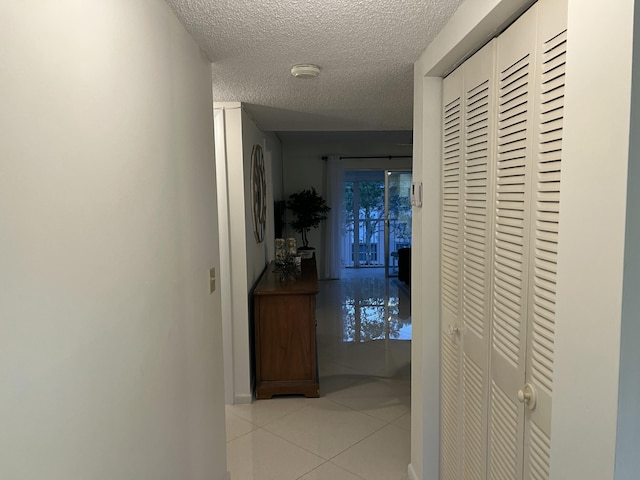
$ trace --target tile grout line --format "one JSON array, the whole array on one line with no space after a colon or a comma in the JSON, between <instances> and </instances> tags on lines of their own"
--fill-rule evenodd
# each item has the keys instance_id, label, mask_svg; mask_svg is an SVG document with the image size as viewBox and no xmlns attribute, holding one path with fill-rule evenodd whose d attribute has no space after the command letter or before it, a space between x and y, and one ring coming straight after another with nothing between
<instances>
[{"instance_id":1,"label":"tile grout line","mask_svg":"<svg viewBox=\"0 0 640 480\"><path fill-rule=\"evenodd\" d=\"M320 397L340 407L348 409L356 413L362 414L384 423L378 428L377 428L372 432L339 452L331 457L327 459L316 453L300 445L296 444L279 434L266 429L266 426L275 422L270 422L258 428L281 439L294 446L302 449L326 461L324 463L331 461L332 459L345 452L359 443L384 428L392 424L391 422L368 415L349 406L338 403L325 397ZM297 412L302 409L298 409L278 419L279 421L290 415ZM247 434L256 431L252 430L251 432L247 432ZM306 409L310 407L302 407Z\"/></svg>"},{"instance_id":2,"label":"tile grout line","mask_svg":"<svg viewBox=\"0 0 640 480\"><path fill-rule=\"evenodd\" d=\"M330 460L326 460L325 462L300 476L295 480L301 480L303 477L316 470L323 466L323 465L330 464L337 468L345 471L361 480L367 480L365 479L359 475L345 468L334 463Z\"/></svg>"}]
</instances>

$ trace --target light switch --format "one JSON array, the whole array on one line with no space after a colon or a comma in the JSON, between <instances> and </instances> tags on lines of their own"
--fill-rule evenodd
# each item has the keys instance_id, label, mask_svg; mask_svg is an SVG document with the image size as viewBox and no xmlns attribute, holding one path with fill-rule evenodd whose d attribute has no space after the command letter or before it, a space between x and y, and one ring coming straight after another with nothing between
<instances>
[{"instance_id":1,"label":"light switch","mask_svg":"<svg viewBox=\"0 0 640 480\"><path fill-rule=\"evenodd\" d=\"M215 279L216 281L215 274L215 267L214 267L209 270L209 281L210 293L213 293L215 290Z\"/></svg>"},{"instance_id":2,"label":"light switch","mask_svg":"<svg viewBox=\"0 0 640 480\"><path fill-rule=\"evenodd\" d=\"M422 207L422 182L412 182L411 186L410 197L411 205L417 207Z\"/></svg>"}]
</instances>

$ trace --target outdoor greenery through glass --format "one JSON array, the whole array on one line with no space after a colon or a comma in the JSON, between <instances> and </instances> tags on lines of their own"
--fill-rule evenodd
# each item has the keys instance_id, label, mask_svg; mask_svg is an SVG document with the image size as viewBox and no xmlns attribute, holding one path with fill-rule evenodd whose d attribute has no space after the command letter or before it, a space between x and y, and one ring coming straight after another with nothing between
<instances>
[{"instance_id":1,"label":"outdoor greenery through glass","mask_svg":"<svg viewBox=\"0 0 640 480\"><path fill-rule=\"evenodd\" d=\"M345 181L345 205L344 213L345 223L344 228L348 244L345 259L346 266L379 266L384 265L384 181ZM408 247L411 243L411 208L409 196L405 193L410 189L411 175L399 177L397 182L389 183L389 204L390 252L396 252L399 248ZM355 246L356 228L358 228L359 247ZM354 210L356 201L359 209L357 219Z\"/></svg>"}]
</instances>

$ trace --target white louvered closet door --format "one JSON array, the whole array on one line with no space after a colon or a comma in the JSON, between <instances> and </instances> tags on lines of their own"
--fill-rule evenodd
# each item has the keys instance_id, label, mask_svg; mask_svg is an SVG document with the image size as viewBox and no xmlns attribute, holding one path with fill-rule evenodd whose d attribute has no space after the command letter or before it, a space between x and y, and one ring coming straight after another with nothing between
<instances>
[{"instance_id":1,"label":"white louvered closet door","mask_svg":"<svg viewBox=\"0 0 640 480\"><path fill-rule=\"evenodd\" d=\"M461 253L462 267L461 342L462 462L463 480L485 479L487 452L486 432L487 426L489 364L491 259L493 194L492 187L495 127L495 88L494 84L496 40L487 45L466 62L463 69L463 125L464 150L462 180L462 249Z\"/></svg>"},{"instance_id":2,"label":"white louvered closet door","mask_svg":"<svg viewBox=\"0 0 640 480\"><path fill-rule=\"evenodd\" d=\"M462 450L461 435L461 405L458 400L460 388L459 338L461 301L461 253L461 227L459 219L461 214L461 182L463 155L462 83L463 79L461 70L456 70L443 81L443 148L442 171L441 252L441 409L441 445L440 452L441 480L456 480L460 478Z\"/></svg>"},{"instance_id":3,"label":"white louvered closet door","mask_svg":"<svg viewBox=\"0 0 640 480\"><path fill-rule=\"evenodd\" d=\"M540 3L538 10L537 53L535 97L535 121L533 128L532 184L533 188L531 228L529 298L528 302L526 382L531 384L536 394L535 408L526 410L524 457L524 479L541 480L549 478L551 423L551 410L554 346L557 259L558 249L560 174L561 173L566 47L566 25L567 11L565 2L553 2L545 1Z\"/></svg>"},{"instance_id":4,"label":"white louvered closet door","mask_svg":"<svg viewBox=\"0 0 640 480\"><path fill-rule=\"evenodd\" d=\"M443 178L442 243L442 395L442 451L441 465L444 479L484 479L486 472L487 444L486 440L488 397L489 328L491 268L491 185L495 116L494 70L496 42L492 41L462 67L450 75L444 82Z\"/></svg>"},{"instance_id":5,"label":"white louvered closet door","mask_svg":"<svg viewBox=\"0 0 640 480\"><path fill-rule=\"evenodd\" d=\"M566 0L540 0L493 42L487 45L444 80L443 125L442 231L441 406L441 479L542 480L549 479L557 259L558 251L560 174L561 170L566 42Z\"/></svg>"},{"instance_id":6,"label":"white louvered closet door","mask_svg":"<svg viewBox=\"0 0 640 480\"><path fill-rule=\"evenodd\" d=\"M498 88L497 99L498 109L494 223L492 323L489 440L489 478L493 480L512 480L521 478L523 469L524 418L524 405L518 401L517 392L523 387L525 376L526 352L529 242L530 236L530 191L534 82L536 26L537 7L533 6L498 38L497 66Z\"/></svg>"},{"instance_id":7,"label":"white louvered closet door","mask_svg":"<svg viewBox=\"0 0 640 480\"><path fill-rule=\"evenodd\" d=\"M566 2L562 0L541 0L498 38L498 151L497 156L491 370L492 374L489 432L489 479L522 478L540 480L549 478L552 386L555 322L555 290L559 221L559 204L566 41Z\"/></svg>"}]
</instances>

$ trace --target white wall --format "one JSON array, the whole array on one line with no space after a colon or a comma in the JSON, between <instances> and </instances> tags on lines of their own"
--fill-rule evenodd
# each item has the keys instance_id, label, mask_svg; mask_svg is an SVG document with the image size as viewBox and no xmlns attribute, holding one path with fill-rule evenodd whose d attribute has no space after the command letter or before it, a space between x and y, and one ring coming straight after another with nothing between
<instances>
[{"instance_id":1,"label":"white wall","mask_svg":"<svg viewBox=\"0 0 640 480\"><path fill-rule=\"evenodd\" d=\"M553 419L552 462L551 478L613 478L616 441L616 424L618 408L618 366L619 362L626 204L638 199L626 196L629 147L629 107L630 101L633 0L621 0L603 10L602 2L595 0L569 0L569 27L561 213ZM440 142L428 141L433 118L439 116L438 79L464 55L489 37L529 2L504 0L476 0L466 2L416 63L414 153L415 161L421 163L424 184L439 189L439 182L430 175L439 172ZM439 303L429 303L439 286L439 279L433 272L433 264L439 265L439 242L423 237L422 242L414 242L414 278L422 279L422 289L428 293L412 306L414 324L421 323L422 342L418 339L414 326L413 365L422 365L422 373L413 376L412 455L410 470L413 479L438 479L438 465L433 450L439 442L439 430L429 419L438 416L433 393L439 389L439 378L433 369L426 369L425 355L438 347L438 329ZM439 205L427 205L413 220L422 223L422 233L438 229ZM637 417L637 397L632 405L631 397L637 389L636 377L629 373L624 405L629 413ZM640 333L631 320L638 306L627 300L630 315L625 340L635 347ZM633 455L619 455L618 471L638 471L619 464ZM637 276L637 265L626 279L632 286ZM629 253L626 259L628 269L635 258ZM629 435L638 435L625 432L626 445L631 446ZM634 362L632 354L622 361ZM637 184L638 179L632 176L631 185Z\"/></svg>"},{"instance_id":2,"label":"white wall","mask_svg":"<svg viewBox=\"0 0 640 480\"><path fill-rule=\"evenodd\" d=\"M2 2L0 15L5 21L0 32L0 219L0 479L226 479L219 294L208 293L208 269L218 263L209 63L161 0L90 2L62 0L55 2Z\"/></svg>"},{"instance_id":3,"label":"white wall","mask_svg":"<svg viewBox=\"0 0 640 480\"><path fill-rule=\"evenodd\" d=\"M263 242L257 243L253 229L253 214L251 174L252 160L251 156L254 145L258 145L262 147L266 170L271 171L271 165L266 165L270 161L271 155L280 153L279 141L273 133L263 133L246 113L242 110L242 133L245 193L245 218L246 226L247 270L248 284L251 289L261 275L268 260L267 251L267 244L274 244L274 239L265 233ZM270 194L271 201L267 203L267 224L273 225L273 194ZM267 184L267 190L273 193L273 184ZM271 154L267 160L267 151Z\"/></svg>"},{"instance_id":4,"label":"white wall","mask_svg":"<svg viewBox=\"0 0 640 480\"><path fill-rule=\"evenodd\" d=\"M215 131L216 145L216 166L218 174L218 201L221 207L226 207L219 217L221 270L219 281L222 298L224 342L225 401L229 404L240 403L250 403L252 399L249 336L249 316L246 239L244 172L242 134L242 117L241 104L237 102L222 104L214 102L214 110L216 117ZM221 151L220 144L224 144L225 150Z\"/></svg>"},{"instance_id":5,"label":"white wall","mask_svg":"<svg viewBox=\"0 0 640 480\"><path fill-rule=\"evenodd\" d=\"M620 371L616 449L616 461L615 480L635 480L640 470L640 457L637 452L640 441L640 406L638 400L640 396L640 350L637 343L640 338L640 297L637 292L640 281L640 220L637 209L640 204L640 137L631 134L629 151L630 155L628 168L625 261L622 312ZM637 132L640 126L640 37L638 30L640 19L640 9L634 9L634 20L633 85L631 111L631 132Z\"/></svg>"},{"instance_id":6,"label":"white wall","mask_svg":"<svg viewBox=\"0 0 640 480\"><path fill-rule=\"evenodd\" d=\"M325 198L326 163L321 157L333 154L344 156L389 155L411 156L412 133L405 131L387 131L385 132L282 132L278 134L282 141L284 199L288 199L290 194L313 187ZM343 159L345 169L411 169L412 162L411 158L395 159ZM322 241L323 221L318 229L311 230L309 237L310 246L315 247L320 278L324 277L322 257L324 253ZM295 237L300 247L301 236L287 226L287 236ZM287 211L287 215L291 218L291 212Z\"/></svg>"},{"instance_id":7,"label":"white wall","mask_svg":"<svg viewBox=\"0 0 640 480\"><path fill-rule=\"evenodd\" d=\"M268 183L271 185L271 191L274 201L279 201L284 199L283 172L283 155L281 142L278 136L274 134L273 136L273 140L267 143L267 152L271 159L271 182Z\"/></svg>"},{"instance_id":8,"label":"white wall","mask_svg":"<svg viewBox=\"0 0 640 480\"><path fill-rule=\"evenodd\" d=\"M280 201L284 199L283 178L283 164L282 145L279 137L274 133L265 133L265 159L267 190L267 224L265 234L267 241L267 259L270 261L275 259L275 220L274 209L275 201Z\"/></svg>"},{"instance_id":9,"label":"white wall","mask_svg":"<svg viewBox=\"0 0 640 480\"><path fill-rule=\"evenodd\" d=\"M274 194L271 182L267 181L267 229L263 243L257 243L253 229L251 173L251 158L253 146L259 144L263 149L268 179L281 178L281 146L276 134L262 132L245 112L240 102L214 102L216 120L215 133L218 144L216 161L218 172L218 197L221 207L225 209L220 218L220 230L222 234L220 255L222 259L221 282L223 310L225 314L223 322L225 341L225 399L227 403L250 403L252 399L252 356L250 339L252 332L251 292L273 253L273 208L269 208L273 203Z\"/></svg>"},{"instance_id":10,"label":"white wall","mask_svg":"<svg viewBox=\"0 0 640 480\"><path fill-rule=\"evenodd\" d=\"M423 208L412 208L413 235L412 242L412 287L421 286L419 295L412 295L411 303L412 319L412 369L411 462L409 470L411 480L422 478L438 479L440 421L439 423L440 400L439 389L440 367L440 219L440 186L441 170L439 161L424 161L426 151L441 152L441 118L439 109L421 109L423 105L440 105L442 101L442 80L437 77L424 78L416 73L413 84L420 83L420 87L415 89L415 100L421 107L414 109L414 153L413 180L423 182Z\"/></svg>"},{"instance_id":11,"label":"white wall","mask_svg":"<svg viewBox=\"0 0 640 480\"><path fill-rule=\"evenodd\" d=\"M629 152L632 46L634 0L620 0L608 6L604 16L601 1L569 0L563 168L561 181L559 254L557 287L556 338L552 424L552 448L551 471L553 479L574 478L612 478L615 460L620 344L622 281L623 276L627 172ZM596 41L594 31L608 40L606 44ZM612 89L612 72L616 85Z\"/></svg>"},{"instance_id":12,"label":"white wall","mask_svg":"<svg viewBox=\"0 0 640 480\"><path fill-rule=\"evenodd\" d=\"M620 360L620 381L618 393L618 421L616 437L616 467L615 476L616 480L635 480L640 470L640 457L637 452L640 441L640 414L638 404L640 396L640 350L637 343L640 338L640 297L637 292L640 281L640 220L637 209L640 204L640 137L632 134L629 149L629 163L627 189L627 224L625 246L624 266ZM633 84L631 110L631 132L637 132L640 127L640 39L638 33L638 22L640 18L640 9L635 9L634 51L633 56Z\"/></svg>"}]
</instances>

